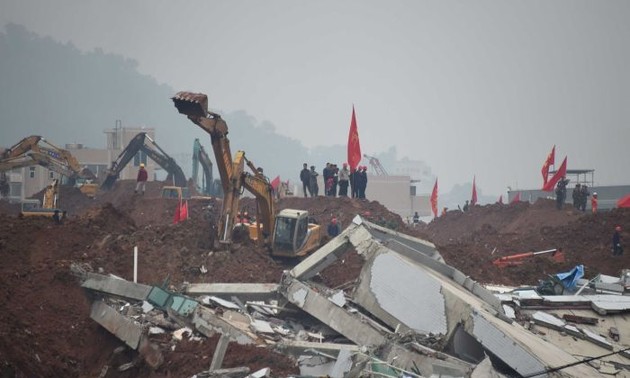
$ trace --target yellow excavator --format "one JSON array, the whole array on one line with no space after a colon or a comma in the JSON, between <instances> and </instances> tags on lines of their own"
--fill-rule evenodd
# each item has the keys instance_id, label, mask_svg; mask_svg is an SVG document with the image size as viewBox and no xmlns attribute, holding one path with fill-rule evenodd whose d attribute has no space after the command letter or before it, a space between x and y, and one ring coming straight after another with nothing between
<instances>
[{"instance_id":1,"label":"yellow excavator","mask_svg":"<svg viewBox=\"0 0 630 378\"><path fill-rule=\"evenodd\" d=\"M42 166L67 178L72 185L76 184L83 193L90 197L94 197L99 187L93 181L97 178L87 169L82 169L77 160L70 152L54 145L40 136L33 135L25 138L0 154L0 186L5 187L6 179L5 172L18 168L36 165Z\"/></svg>"},{"instance_id":2,"label":"yellow excavator","mask_svg":"<svg viewBox=\"0 0 630 378\"><path fill-rule=\"evenodd\" d=\"M222 212L218 227L219 243L230 244L232 241L232 234L239 209L239 201L242 190L246 189L255 196L257 205L257 222L248 226L250 238L270 248L272 256L285 257L299 257L307 255L319 247L321 242L321 227L317 224L309 222L309 215L307 211L286 209L275 215L273 191L268 179L264 176L262 170L245 157L245 151L238 151L232 159L227 124L219 114L208 111L208 100L206 94L187 92L179 92L172 99L178 111L186 116L210 135L224 195ZM251 172L245 172L245 163L250 168Z\"/></svg>"},{"instance_id":3,"label":"yellow excavator","mask_svg":"<svg viewBox=\"0 0 630 378\"><path fill-rule=\"evenodd\" d=\"M52 218L56 216L58 221L61 220L65 216L66 212L57 207L58 201L58 180L54 179L45 189L42 203L37 199L28 199L23 201L21 205L21 216L44 216Z\"/></svg>"}]
</instances>

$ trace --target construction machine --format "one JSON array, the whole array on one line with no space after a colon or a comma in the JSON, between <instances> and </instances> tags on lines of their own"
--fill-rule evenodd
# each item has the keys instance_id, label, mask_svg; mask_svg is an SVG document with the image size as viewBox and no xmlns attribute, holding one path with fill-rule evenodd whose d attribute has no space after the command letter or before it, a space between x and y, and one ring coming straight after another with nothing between
<instances>
[{"instance_id":1,"label":"construction machine","mask_svg":"<svg viewBox=\"0 0 630 378\"><path fill-rule=\"evenodd\" d=\"M150 137L143 132L136 135L129 143L112 164L107 173L107 176L100 188L107 190L111 189L118 178L120 173L136 154L141 151L145 153L148 157L162 167L174 181L174 186L181 187L186 187L186 179L182 170L173 158L171 157Z\"/></svg>"},{"instance_id":2,"label":"construction machine","mask_svg":"<svg viewBox=\"0 0 630 378\"><path fill-rule=\"evenodd\" d=\"M363 153L363 157L367 158L370 164L376 175L383 176L388 176L388 174L378 158Z\"/></svg>"},{"instance_id":3,"label":"construction machine","mask_svg":"<svg viewBox=\"0 0 630 378\"><path fill-rule=\"evenodd\" d=\"M58 203L58 193L59 181L55 179L45 189L42 202L36 199L26 200L23 201L21 207L21 216L38 216L53 217L56 213L60 220L65 214L65 212L57 207Z\"/></svg>"},{"instance_id":4,"label":"construction machine","mask_svg":"<svg viewBox=\"0 0 630 378\"><path fill-rule=\"evenodd\" d=\"M321 240L321 229L319 225L309 222L309 215L307 211L286 209L276 215L272 188L268 179L264 176L263 171L246 158L244 151L238 151L232 159L227 124L219 114L208 111L208 100L206 94L186 92L179 92L172 99L178 111L186 116L210 135L216 163L219 172L224 195L223 206L218 226L219 242L229 245L232 241L232 234L239 209L239 199L244 188L255 196L257 207L257 221L248 225L250 237L271 250L272 256L287 257L296 257L305 256L319 247ZM245 164L250 168L251 172L245 172Z\"/></svg>"},{"instance_id":5,"label":"construction machine","mask_svg":"<svg viewBox=\"0 0 630 378\"><path fill-rule=\"evenodd\" d=\"M6 182L6 172L16 168L20 168L35 165L40 165L67 178L69 185L77 185L82 192L87 195L93 197L99 187L91 182L97 178L87 169L82 169L77 160L70 152L55 145L49 142L40 136L29 136L3 152L0 156L0 181Z\"/></svg>"},{"instance_id":6,"label":"construction machine","mask_svg":"<svg viewBox=\"0 0 630 378\"><path fill-rule=\"evenodd\" d=\"M559 248L555 249L551 249L542 251L521 253L505 256L494 260L493 263L496 267L502 268L516 266L523 264L527 259L537 256L542 255L549 255L554 262L561 263L565 261L565 256L563 251Z\"/></svg>"},{"instance_id":7,"label":"construction machine","mask_svg":"<svg viewBox=\"0 0 630 378\"><path fill-rule=\"evenodd\" d=\"M220 180L213 180L213 164L198 138L194 139L192 162L192 179L196 186L201 189L201 194L208 196L221 196L221 184ZM203 171L201 188L198 186L199 166L201 166Z\"/></svg>"}]
</instances>

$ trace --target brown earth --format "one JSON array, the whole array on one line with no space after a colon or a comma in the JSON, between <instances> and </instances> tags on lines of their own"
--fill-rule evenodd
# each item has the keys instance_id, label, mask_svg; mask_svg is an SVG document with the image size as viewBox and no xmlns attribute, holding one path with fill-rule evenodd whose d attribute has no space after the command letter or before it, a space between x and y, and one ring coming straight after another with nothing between
<instances>
[{"instance_id":1,"label":"brown earth","mask_svg":"<svg viewBox=\"0 0 630 378\"><path fill-rule=\"evenodd\" d=\"M132 279L132 253L134 245L139 247L139 281L149 284L160 284L167 280L175 289L185 282L279 282L283 271L291 267L291 262L275 260L247 240L239 242L230 252L213 250L213 227L221 208L221 201L213 199L189 199L190 219L177 225L171 224L177 200L159 198L161 183L149 182L145 196L133 195L133 181L118 181L113 189L90 200L74 188L61 188L60 206L68 211L69 217L63 225L55 225L43 218L18 218L18 207L0 201L0 301L0 376L23 377L40 376L97 377L105 366L110 366L105 377L147 377L190 376L208 368L217 339L213 338L200 341L182 341L165 354L165 363L155 372L142 363L126 372L117 372L116 367L135 358L134 353L113 354L114 349L123 344L89 318L90 301L69 268L71 263ZM315 198L285 198L278 202L277 209L294 208L307 210L325 227L332 216L337 217L343 226L347 226L355 215L360 214L373 221L434 242L447 262L480 282L511 285L534 284L551 274L567 270L578 264L584 264L589 278L599 273L618 275L621 269L630 266L627 255L613 258L609 252L614 225L630 225L630 211L621 209L595 215L582 213L568 208L558 211L552 201L540 200L534 204L476 206L466 213L452 211L427 225L409 227L400 218L375 201L320 197ZM225 360L224 367L248 366L253 370L270 366L275 377L298 372L293 361L266 348L244 347L230 344ZM352 252L323 272L318 279L330 287L341 287L358 276L363 261ZM522 266L499 269L491 261L499 256L562 247L568 257L565 263L554 263L542 256L528 258ZM245 198L241 204L251 212L255 213L255 201ZM206 274L201 273L201 265L209 270Z\"/></svg>"}]
</instances>

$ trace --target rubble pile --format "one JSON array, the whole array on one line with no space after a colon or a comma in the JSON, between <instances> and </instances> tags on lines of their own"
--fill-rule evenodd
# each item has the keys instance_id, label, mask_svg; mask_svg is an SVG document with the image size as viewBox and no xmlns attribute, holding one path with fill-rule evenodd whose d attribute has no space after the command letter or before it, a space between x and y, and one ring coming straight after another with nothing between
<instances>
[{"instance_id":1,"label":"rubble pile","mask_svg":"<svg viewBox=\"0 0 630 378\"><path fill-rule=\"evenodd\" d=\"M169 309L143 311L146 299L126 299L80 287L87 274L133 282L133 247L138 246L138 283L189 296L199 303L199 317L224 318L231 310L256 341L250 344L228 343L221 367L236 368L247 367L251 373L266 367L271 368L271 376L285 376L298 373L296 360L270 347L283 341L350 343L343 331L324 328L313 317L316 313L306 315L295 307L308 311L308 305L297 299L302 291L324 296L352 316L365 312L359 298L350 298L351 293L368 293L366 287L377 283L361 281L361 274L366 268L366 254L359 255L353 246L332 264L319 270L305 281L297 273L289 280L286 273L298 262L272 259L267 252L248 240L238 240L231 251L213 250L213 228L221 208L221 201L206 198L188 199L190 219L174 226L172 222L177 200L159 198L161 183L149 182L145 196L133 195L134 181L119 180L113 189L89 199L74 188L61 189L60 204L70 215L63 225L55 225L46 218L18 218L18 207L0 201L0 249L3 259L0 269L1 304L0 319L0 376L66 376L133 377L190 376L208 371L220 339L218 334L204 334L183 320L166 326L155 318L176 318ZM581 213L572 209L556 210L552 201L540 200L534 204L476 206L466 213L451 211L427 225L410 226L377 202L325 197L304 198L281 198L276 210L287 208L305 209L324 227L333 216L346 228L358 214L370 222L433 242L446 263L478 282L511 285L534 284L552 274L570 269L577 264L584 264L587 278L602 273L617 277L627 261L627 255L614 259L610 255L610 240L614 226L630 224L630 211L620 209L594 215ZM163 361L155 369L136 351L124 344L90 317L96 302L102 302L122 316L129 317L141 325L152 342L159 347ZM280 315L271 310L279 303L248 304L248 299L223 298L239 308L231 309L212 299L187 292L189 285L213 283L282 284L285 314ZM516 267L498 268L491 263L496 258L520 252L543 250L562 247L567 257L565 263L556 263L544 257L535 257ZM401 337L395 341L405 348L441 348L445 342L437 332L418 340L418 335ZM391 338L396 326L374 308L362 318ZM369 262L375 269L389 264L387 254L377 255ZM243 198L242 206L254 215L255 201ZM177 331L187 327L192 329L179 337ZM252 320L261 327L252 331Z\"/></svg>"}]
</instances>

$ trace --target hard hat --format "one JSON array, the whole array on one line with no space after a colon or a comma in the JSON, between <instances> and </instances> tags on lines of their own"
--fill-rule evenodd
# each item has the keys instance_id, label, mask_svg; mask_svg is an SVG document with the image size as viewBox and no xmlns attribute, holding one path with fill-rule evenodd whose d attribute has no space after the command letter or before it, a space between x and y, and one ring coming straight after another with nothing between
<instances>
[{"instance_id":1,"label":"hard hat","mask_svg":"<svg viewBox=\"0 0 630 378\"><path fill-rule=\"evenodd\" d=\"M621 231L622 227L621 229L621 226L616 226L615 229L617 231Z\"/></svg>"},{"instance_id":2,"label":"hard hat","mask_svg":"<svg viewBox=\"0 0 630 378\"><path fill-rule=\"evenodd\" d=\"M595 192L594 191L593 196L597 196L597 192Z\"/></svg>"},{"instance_id":3,"label":"hard hat","mask_svg":"<svg viewBox=\"0 0 630 378\"><path fill-rule=\"evenodd\" d=\"M144 162L143 164L142 162L140 165L140 168L144 168L145 166Z\"/></svg>"}]
</instances>

